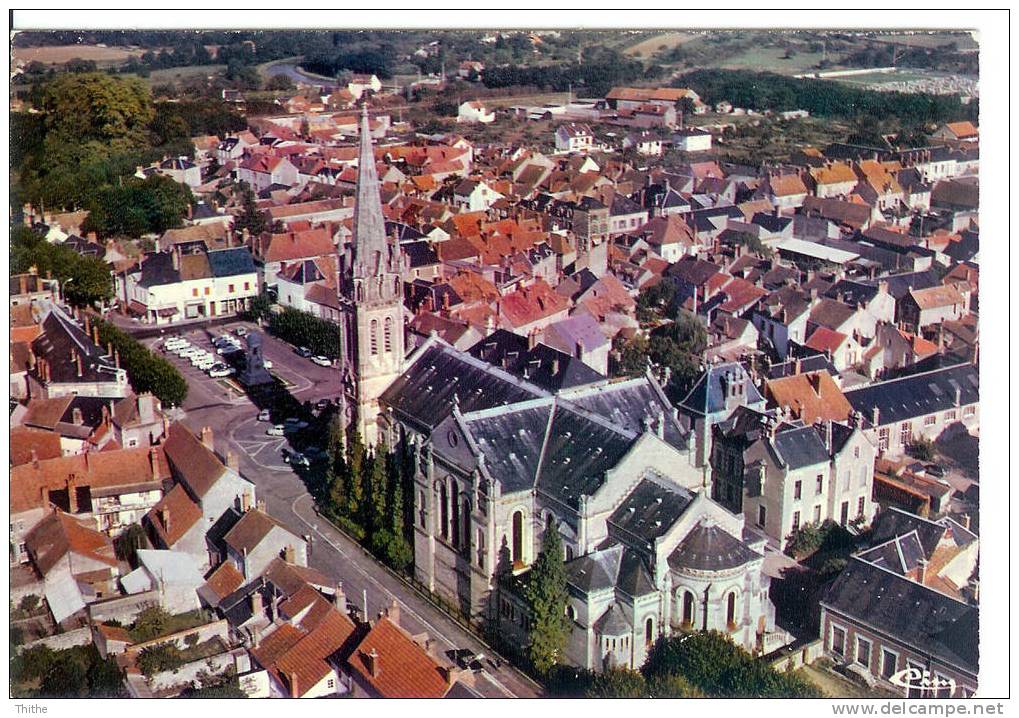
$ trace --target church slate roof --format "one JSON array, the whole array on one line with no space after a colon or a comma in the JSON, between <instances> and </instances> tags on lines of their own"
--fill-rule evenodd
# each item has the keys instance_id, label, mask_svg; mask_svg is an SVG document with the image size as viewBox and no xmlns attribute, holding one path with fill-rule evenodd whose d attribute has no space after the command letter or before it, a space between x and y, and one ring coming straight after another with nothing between
<instances>
[{"instance_id":1,"label":"church slate roof","mask_svg":"<svg viewBox=\"0 0 1019 718\"><path fill-rule=\"evenodd\" d=\"M623 612L616 603L612 603L602 617L597 620L594 625L596 632L604 636L616 636L629 635L633 629L632 625Z\"/></svg>"},{"instance_id":2,"label":"church slate roof","mask_svg":"<svg viewBox=\"0 0 1019 718\"><path fill-rule=\"evenodd\" d=\"M610 532L618 537L620 533L637 538L649 547L653 545L655 540L665 534L682 515L693 500L695 495L688 489L678 486L670 487L645 477L628 496L624 499L608 519Z\"/></svg>"},{"instance_id":3,"label":"church slate roof","mask_svg":"<svg viewBox=\"0 0 1019 718\"><path fill-rule=\"evenodd\" d=\"M881 426L955 408L957 390L961 406L977 403L979 399L979 373L974 364L961 364L946 368L874 384L845 392L845 396L854 409L862 413L869 421L875 408L879 411L878 421Z\"/></svg>"},{"instance_id":4,"label":"church slate roof","mask_svg":"<svg viewBox=\"0 0 1019 718\"><path fill-rule=\"evenodd\" d=\"M603 380L603 376L577 358L542 343L530 348L528 338L500 328L467 350L473 356L495 366L500 366L509 372L549 391L557 391L564 388L584 385Z\"/></svg>"},{"instance_id":5,"label":"church slate roof","mask_svg":"<svg viewBox=\"0 0 1019 718\"><path fill-rule=\"evenodd\" d=\"M562 392L561 396L587 411L602 417L630 432L639 433L643 431L645 417L652 416L660 409L665 418L664 441L676 448L683 449L687 447L690 435L673 416L671 404L645 377Z\"/></svg>"},{"instance_id":6,"label":"church slate roof","mask_svg":"<svg viewBox=\"0 0 1019 718\"><path fill-rule=\"evenodd\" d=\"M722 384L722 378L730 372L735 371L745 379L746 394L745 398L741 403L751 405L761 402L763 398L742 365L737 362L730 362L709 366L704 372L686 397L680 402L680 407L696 415L701 416L716 413L725 409L725 394Z\"/></svg>"},{"instance_id":7,"label":"church slate roof","mask_svg":"<svg viewBox=\"0 0 1019 718\"><path fill-rule=\"evenodd\" d=\"M778 431L770 442L779 458L790 471L812 465L828 462L830 457L823 442L813 426L801 426Z\"/></svg>"},{"instance_id":8,"label":"church slate roof","mask_svg":"<svg viewBox=\"0 0 1019 718\"><path fill-rule=\"evenodd\" d=\"M694 570L713 571L724 570L739 567L763 557L759 554L718 526L702 521L691 530L668 558L669 565L675 569L685 568Z\"/></svg>"},{"instance_id":9,"label":"church slate roof","mask_svg":"<svg viewBox=\"0 0 1019 718\"><path fill-rule=\"evenodd\" d=\"M466 419L471 433L486 458L486 466L491 476L502 484L503 493L527 490L533 487L539 466L544 439L553 407L550 401L529 402L527 407L508 412L492 412L483 417Z\"/></svg>"}]
</instances>

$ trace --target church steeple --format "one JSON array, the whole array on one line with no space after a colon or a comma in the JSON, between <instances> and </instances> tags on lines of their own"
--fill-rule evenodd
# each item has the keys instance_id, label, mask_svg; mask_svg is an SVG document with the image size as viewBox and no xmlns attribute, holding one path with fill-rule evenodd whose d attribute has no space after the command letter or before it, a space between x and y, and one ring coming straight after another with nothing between
<instances>
[{"instance_id":1,"label":"church steeple","mask_svg":"<svg viewBox=\"0 0 1019 718\"><path fill-rule=\"evenodd\" d=\"M407 268L396 238L387 237L366 104L361 117L357 182L353 221L353 235L350 249L341 253L339 287L341 314L341 370L344 386L343 399L348 420L353 423L367 444L377 443L378 398L403 370L405 351L403 294L403 275Z\"/></svg>"},{"instance_id":2,"label":"church steeple","mask_svg":"<svg viewBox=\"0 0 1019 718\"><path fill-rule=\"evenodd\" d=\"M380 199L380 185L376 171L367 106L364 105L361 119L358 169L353 222L354 245L353 249L354 277L376 276L393 264L393 248L386 239L385 222Z\"/></svg>"}]
</instances>

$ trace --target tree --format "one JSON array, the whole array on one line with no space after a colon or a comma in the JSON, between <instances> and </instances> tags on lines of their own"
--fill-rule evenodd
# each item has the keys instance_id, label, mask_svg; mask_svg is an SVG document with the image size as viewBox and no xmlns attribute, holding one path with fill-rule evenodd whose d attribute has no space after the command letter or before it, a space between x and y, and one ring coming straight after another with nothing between
<instances>
[{"instance_id":1,"label":"tree","mask_svg":"<svg viewBox=\"0 0 1019 718\"><path fill-rule=\"evenodd\" d=\"M242 213L235 222L235 230L240 231L247 229L250 235L256 237L268 229L268 223L265 214L259 211L255 203L255 194L246 183L241 183L242 199L243 208Z\"/></svg>"},{"instance_id":2,"label":"tree","mask_svg":"<svg viewBox=\"0 0 1019 718\"><path fill-rule=\"evenodd\" d=\"M648 698L648 687L643 676L639 672L627 669L612 669L594 676L592 683L585 693L585 697L592 698Z\"/></svg>"},{"instance_id":3,"label":"tree","mask_svg":"<svg viewBox=\"0 0 1019 718\"><path fill-rule=\"evenodd\" d=\"M570 630L570 624L566 614L568 596L562 544L557 527L553 526L545 530L541 550L532 570L524 592L530 615L530 624L528 635L527 655L533 667L542 676L562 660Z\"/></svg>"},{"instance_id":4,"label":"tree","mask_svg":"<svg viewBox=\"0 0 1019 718\"><path fill-rule=\"evenodd\" d=\"M127 529L114 540L114 547L118 559L126 561L132 566L136 566L136 558L137 550L144 547L146 544L145 532L140 524L131 524Z\"/></svg>"},{"instance_id":5,"label":"tree","mask_svg":"<svg viewBox=\"0 0 1019 718\"><path fill-rule=\"evenodd\" d=\"M42 108L46 118L48 140L77 144L92 142L111 143L126 141L133 144L144 144L146 127L154 117L149 89L137 79L118 78L102 73L61 74L45 88Z\"/></svg>"},{"instance_id":6,"label":"tree","mask_svg":"<svg viewBox=\"0 0 1019 718\"><path fill-rule=\"evenodd\" d=\"M348 444L348 452L347 459L348 471L347 475L349 487L347 494L346 516L360 525L363 516L364 484L364 477L367 461L367 453L359 433L355 431Z\"/></svg>"},{"instance_id":7,"label":"tree","mask_svg":"<svg viewBox=\"0 0 1019 718\"><path fill-rule=\"evenodd\" d=\"M704 697L704 693L680 675L669 674L667 675L656 675L647 681L648 691L653 698L691 698Z\"/></svg>"},{"instance_id":8,"label":"tree","mask_svg":"<svg viewBox=\"0 0 1019 718\"><path fill-rule=\"evenodd\" d=\"M367 492L367 506L365 528L368 534L372 536L380 536L379 541L385 540L380 535L388 532L387 507L388 478L386 472L386 457L388 450L383 440L376 448L370 459L370 469L368 473Z\"/></svg>"},{"instance_id":9,"label":"tree","mask_svg":"<svg viewBox=\"0 0 1019 718\"><path fill-rule=\"evenodd\" d=\"M150 640L162 636L171 620L171 615L159 606L154 606L145 609L140 612L132 625L131 630L132 637L139 642Z\"/></svg>"}]
</instances>

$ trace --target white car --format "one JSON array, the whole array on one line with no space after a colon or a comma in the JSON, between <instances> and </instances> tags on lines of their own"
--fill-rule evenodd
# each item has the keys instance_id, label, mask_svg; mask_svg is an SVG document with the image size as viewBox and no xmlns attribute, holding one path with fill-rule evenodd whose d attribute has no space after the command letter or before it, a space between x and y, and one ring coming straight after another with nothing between
<instances>
[{"instance_id":1,"label":"white car","mask_svg":"<svg viewBox=\"0 0 1019 718\"><path fill-rule=\"evenodd\" d=\"M265 369L269 370L273 368L273 364L271 360L265 359L263 361L263 365Z\"/></svg>"},{"instance_id":2,"label":"white car","mask_svg":"<svg viewBox=\"0 0 1019 718\"><path fill-rule=\"evenodd\" d=\"M330 359L324 356L320 355L315 356L311 357L311 361L316 364L321 366L328 367L333 365Z\"/></svg>"},{"instance_id":3,"label":"white car","mask_svg":"<svg viewBox=\"0 0 1019 718\"><path fill-rule=\"evenodd\" d=\"M170 350L184 346L187 343L182 339L167 339L163 345L165 349Z\"/></svg>"},{"instance_id":4,"label":"white car","mask_svg":"<svg viewBox=\"0 0 1019 718\"><path fill-rule=\"evenodd\" d=\"M207 371L213 367L217 363L215 359L209 358L203 358L192 364L197 368L203 371Z\"/></svg>"},{"instance_id":5,"label":"white car","mask_svg":"<svg viewBox=\"0 0 1019 718\"><path fill-rule=\"evenodd\" d=\"M273 436L284 436L284 426L281 424L276 424L266 429L266 435Z\"/></svg>"},{"instance_id":6,"label":"white car","mask_svg":"<svg viewBox=\"0 0 1019 718\"><path fill-rule=\"evenodd\" d=\"M264 409L259 412L257 419L260 423L264 421L266 422L271 420L271 413L269 409Z\"/></svg>"},{"instance_id":7,"label":"white car","mask_svg":"<svg viewBox=\"0 0 1019 718\"><path fill-rule=\"evenodd\" d=\"M233 375L236 370L231 367L227 367L222 365L214 365L208 369L208 373L211 378L218 378L227 377Z\"/></svg>"}]
</instances>

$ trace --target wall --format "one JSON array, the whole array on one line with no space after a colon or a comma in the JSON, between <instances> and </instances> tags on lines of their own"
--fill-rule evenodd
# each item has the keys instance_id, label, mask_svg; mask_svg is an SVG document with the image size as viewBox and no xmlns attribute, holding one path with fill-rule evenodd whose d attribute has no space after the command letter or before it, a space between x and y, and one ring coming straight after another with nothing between
<instances>
[{"instance_id":1,"label":"wall","mask_svg":"<svg viewBox=\"0 0 1019 718\"><path fill-rule=\"evenodd\" d=\"M22 650L38 646L46 646L54 650L60 650L70 648L76 646L87 645L92 642L91 630L88 626L39 639L25 644L18 648L19 652Z\"/></svg>"},{"instance_id":2,"label":"wall","mask_svg":"<svg viewBox=\"0 0 1019 718\"><path fill-rule=\"evenodd\" d=\"M186 687L199 678L200 674L213 675L219 675L235 664L231 651L188 663L174 670L161 672L153 675L147 680L152 691L163 691L176 687Z\"/></svg>"},{"instance_id":3,"label":"wall","mask_svg":"<svg viewBox=\"0 0 1019 718\"><path fill-rule=\"evenodd\" d=\"M87 610L90 618L93 622L102 622L115 619L123 624L131 623L140 612L146 608L159 605L159 596L157 591L147 591L142 593L96 602L89 605Z\"/></svg>"}]
</instances>

